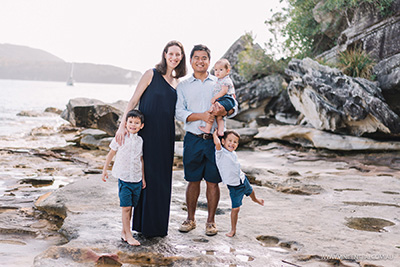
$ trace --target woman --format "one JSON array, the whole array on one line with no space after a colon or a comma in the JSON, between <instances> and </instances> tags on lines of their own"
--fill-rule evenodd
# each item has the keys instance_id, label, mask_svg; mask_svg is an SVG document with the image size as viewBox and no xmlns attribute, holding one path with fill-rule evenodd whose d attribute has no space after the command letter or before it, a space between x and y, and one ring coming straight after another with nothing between
<instances>
[{"instance_id":1,"label":"woman","mask_svg":"<svg viewBox=\"0 0 400 267\"><path fill-rule=\"evenodd\" d=\"M132 97L129 102L121 121L116 137L117 142L121 143L125 134L125 118L128 111L136 107L140 99L139 110L144 114L145 120L145 127L138 133L143 139L143 148L144 170L147 184L141 195L138 206L134 209L133 224L133 230L140 232L147 237L162 236L166 236L168 232L168 227L171 195L172 173L172 169L174 153L175 129L175 124L174 120L177 95L175 90L180 78L186 75L187 70L184 49L181 43L177 41L171 41L164 48L161 61L154 69L147 70L141 78Z\"/></svg>"}]
</instances>

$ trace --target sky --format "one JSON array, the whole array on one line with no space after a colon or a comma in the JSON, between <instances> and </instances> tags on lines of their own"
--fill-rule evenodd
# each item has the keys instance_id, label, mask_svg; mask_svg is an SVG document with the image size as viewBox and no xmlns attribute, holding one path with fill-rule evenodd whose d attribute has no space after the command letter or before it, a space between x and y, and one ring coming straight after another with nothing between
<instances>
[{"instance_id":1,"label":"sky","mask_svg":"<svg viewBox=\"0 0 400 267\"><path fill-rule=\"evenodd\" d=\"M152 67L160 61L163 47L169 40L178 40L183 44L187 57L195 44L206 44L211 49L211 64L221 57L240 36L246 33L251 32L255 38L256 42L263 46L270 36L264 22L287 4L278 0L170 0L13 0L1 0L0 17L0 44L6 43L10 44L21 45L44 50L68 62L92 63L112 65L132 70L143 72Z\"/></svg>"}]
</instances>

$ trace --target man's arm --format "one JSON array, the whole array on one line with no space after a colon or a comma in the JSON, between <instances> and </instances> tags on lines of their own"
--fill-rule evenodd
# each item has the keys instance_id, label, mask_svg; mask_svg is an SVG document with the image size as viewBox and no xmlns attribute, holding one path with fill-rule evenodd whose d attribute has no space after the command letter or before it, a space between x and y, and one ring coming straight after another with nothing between
<instances>
[{"instance_id":1,"label":"man's arm","mask_svg":"<svg viewBox=\"0 0 400 267\"><path fill-rule=\"evenodd\" d=\"M186 122L201 120L205 121L207 123L213 123L214 119L214 115L213 115L208 111L206 111L202 113L193 113L188 116L186 120Z\"/></svg>"}]
</instances>

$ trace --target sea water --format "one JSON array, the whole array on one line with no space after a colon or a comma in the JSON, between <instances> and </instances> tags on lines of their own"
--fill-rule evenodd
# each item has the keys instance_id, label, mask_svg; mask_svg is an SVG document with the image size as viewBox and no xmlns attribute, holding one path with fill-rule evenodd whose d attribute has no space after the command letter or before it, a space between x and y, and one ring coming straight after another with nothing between
<instances>
[{"instance_id":1,"label":"sea water","mask_svg":"<svg viewBox=\"0 0 400 267\"><path fill-rule=\"evenodd\" d=\"M58 115L41 116L35 117L18 116L17 114L22 111L33 111L41 113L48 107L52 107L64 110L67 104L70 99L82 97L96 99L100 100L106 103L112 103L121 100L129 100L133 94L135 86L111 84L103 84L77 83L73 86L68 86L63 82L30 81L14 80L0 80L0 147L24 147L41 146L48 147L52 142L55 146L60 145L60 140L51 140L51 138L47 138L48 144L21 142L23 136L27 135L35 128L43 126L55 127L68 122L64 120Z\"/></svg>"}]
</instances>

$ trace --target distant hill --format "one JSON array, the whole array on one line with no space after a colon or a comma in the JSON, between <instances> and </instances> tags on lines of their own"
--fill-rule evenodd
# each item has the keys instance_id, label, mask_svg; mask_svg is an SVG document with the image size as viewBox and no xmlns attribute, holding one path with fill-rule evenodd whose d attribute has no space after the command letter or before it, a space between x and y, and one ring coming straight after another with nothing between
<instances>
[{"instance_id":1,"label":"distant hill","mask_svg":"<svg viewBox=\"0 0 400 267\"><path fill-rule=\"evenodd\" d=\"M49 81L66 81L70 75L72 63L66 62L62 59L47 52L42 50L23 46L8 44L0 44L0 79L32 80ZM141 76L141 72L121 68L109 65L103 65L87 63L74 63L74 78L75 82L102 83L133 84L137 83Z\"/></svg>"}]
</instances>

